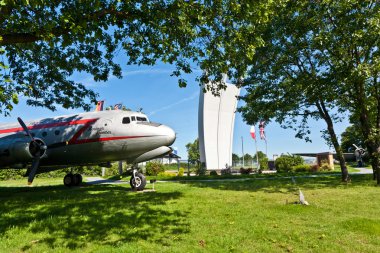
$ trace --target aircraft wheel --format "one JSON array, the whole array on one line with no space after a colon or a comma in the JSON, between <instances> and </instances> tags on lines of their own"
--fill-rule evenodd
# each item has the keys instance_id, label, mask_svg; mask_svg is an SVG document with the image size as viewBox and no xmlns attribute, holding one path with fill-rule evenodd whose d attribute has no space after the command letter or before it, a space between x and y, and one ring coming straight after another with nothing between
<instances>
[{"instance_id":1,"label":"aircraft wheel","mask_svg":"<svg viewBox=\"0 0 380 253\"><path fill-rule=\"evenodd\" d=\"M74 178L73 174L70 173L65 176L63 181L65 186L70 187L74 185Z\"/></svg>"},{"instance_id":2,"label":"aircraft wheel","mask_svg":"<svg viewBox=\"0 0 380 253\"><path fill-rule=\"evenodd\" d=\"M82 182L82 178L81 174L74 174L73 177L73 185L76 186L80 185Z\"/></svg>"},{"instance_id":3,"label":"aircraft wheel","mask_svg":"<svg viewBox=\"0 0 380 253\"><path fill-rule=\"evenodd\" d=\"M146 185L146 179L144 175L140 173L136 173L136 177L132 176L130 180L130 184L132 189L140 191L144 189Z\"/></svg>"}]
</instances>

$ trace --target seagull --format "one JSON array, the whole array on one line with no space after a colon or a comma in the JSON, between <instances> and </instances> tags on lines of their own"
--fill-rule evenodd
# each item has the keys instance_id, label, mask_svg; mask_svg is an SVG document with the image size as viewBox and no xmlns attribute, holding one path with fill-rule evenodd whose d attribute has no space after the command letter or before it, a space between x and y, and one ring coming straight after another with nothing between
<instances>
[{"instance_id":1,"label":"seagull","mask_svg":"<svg viewBox=\"0 0 380 253\"><path fill-rule=\"evenodd\" d=\"M299 194L300 204L304 205L308 205L310 204L306 201L304 196L301 190L299 188Z\"/></svg>"}]
</instances>

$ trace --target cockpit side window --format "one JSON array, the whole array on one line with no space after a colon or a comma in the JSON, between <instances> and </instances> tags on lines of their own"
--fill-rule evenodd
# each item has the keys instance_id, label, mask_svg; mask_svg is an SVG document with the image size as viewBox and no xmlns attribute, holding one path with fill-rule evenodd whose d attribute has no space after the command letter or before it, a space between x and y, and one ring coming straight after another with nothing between
<instances>
[{"instance_id":1,"label":"cockpit side window","mask_svg":"<svg viewBox=\"0 0 380 253\"><path fill-rule=\"evenodd\" d=\"M124 117L122 121L123 124L129 124L130 122L130 118L128 117Z\"/></svg>"},{"instance_id":2,"label":"cockpit side window","mask_svg":"<svg viewBox=\"0 0 380 253\"><path fill-rule=\"evenodd\" d=\"M132 121L136 121L136 117L134 116L132 116L131 119Z\"/></svg>"},{"instance_id":3,"label":"cockpit side window","mask_svg":"<svg viewBox=\"0 0 380 253\"><path fill-rule=\"evenodd\" d=\"M144 122L148 120L144 117L136 117L137 119L137 121L141 121Z\"/></svg>"}]
</instances>

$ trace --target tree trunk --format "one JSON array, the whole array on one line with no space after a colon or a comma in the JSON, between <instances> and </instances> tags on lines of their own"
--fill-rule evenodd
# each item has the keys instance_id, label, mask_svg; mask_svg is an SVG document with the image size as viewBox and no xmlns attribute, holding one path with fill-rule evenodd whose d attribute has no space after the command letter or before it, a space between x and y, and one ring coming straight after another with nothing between
<instances>
[{"instance_id":1,"label":"tree trunk","mask_svg":"<svg viewBox=\"0 0 380 253\"><path fill-rule=\"evenodd\" d=\"M380 171L379 166L380 164L380 160L378 155L375 155L372 160L373 175L373 179L376 180L377 180L377 185L379 185L380 187Z\"/></svg>"},{"instance_id":2,"label":"tree trunk","mask_svg":"<svg viewBox=\"0 0 380 253\"><path fill-rule=\"evenodd\" d=\"M379 166L379 162L377 158L376 160L375 154L374 156L375 150L371 144L366 142L366 146L370 160L373 171L373 180L376 180L377 178L376 171L377 173L377 169Z\"/></svg>"},{"instance_id":3,"label":"tree trunk","mask_svg":"<svg viewBox=\"0 0 380 253\"><path fill-rule=\"evenodd\" d=\"M361 128L369 156L373 170L373 179L376 180L377 178L377 184L380 185L380 172L379 168L380 162L380 152L379 154L380 147L378 143L375 139L374 133L372 132L370 119L368 110L366 106L365 95L363 86L363 83L357 83L357 103L360 107L359 112L360 112L359 116L359 120L361 125ZM380 111L377 112L380 113ZM379 126L376 127L379 128Z\"/></svg>"},{"instance_id":4,"label":"tree trunk","mask_svg":"<svg viewBox=\"0 0 380 253\"><path fill-rule=\"evenodd\" d=\"M328 127L328 130L331 137L331 140L336 151L337 157L337 158L339 161L340 166L342 175L342 182L347 182L349 181L349 177L348 170L347 168L345 159L340 145L338 141L337 137L333 128Z\"/></svg>"},{"instance_id":5,"label":"tree trunk","mask_svg":"<svg viewBox=\"0 0 380 253\"><path fill-rule=\"evenodd\" d=\"M379 147L377 147L376 143L372 141L368 141L366 144L366 145L370 158L373 171L373 180L377 180L377 183L380 187L380 168L379 170L380 164L380 158Z\"/></svg>"},{"instance_id":6,"label":"tree trunk","mask_svg":"<svg viewBox=\"0 0 380 253\"><path fill-rule=\"evenodd\" d=\"M377 185L379 185L380 187L380 173L379 164L379 160L377 157L377 164L376 168L377 168L376 174L377 180Z\"/></svg>"},{"instance_id":7,"label":"tree trunk","mask_svg":"<svg viewBox=\"0 0 380 253\"><path fill-rule=\"evenodd\" d=\"M347 168L345 159L340 145L334 129L333 122L326 107L325 106L323 101L322 100L318 102L317 101L316 105L321 116L325 121L327 125L327 129L330 136L330 139L333 145L337 155L337 158L339 161L340 166L342 175L342 182L348 182L349 180L349 176Z\"/></svg>"},{"instance_id":8,"label":"tree trunk","mask_svg":"<svg viewBox=\"0 0 380 253\"><path fill-rule=\"evenodd\" d=\"M119 161L118 164L119 175L122 175L123 173L123 161Z\"/></svg>"}]
</instances>

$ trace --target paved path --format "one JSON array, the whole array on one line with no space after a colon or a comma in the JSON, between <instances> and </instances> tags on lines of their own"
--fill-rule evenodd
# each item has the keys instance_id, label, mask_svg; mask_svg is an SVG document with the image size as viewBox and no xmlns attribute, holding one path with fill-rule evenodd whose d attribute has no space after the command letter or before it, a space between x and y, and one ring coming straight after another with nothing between
<instances>
[{"instance_id":1,"label":"paved path","mask_svg":"<svg viewBox=\"0 0 380 253\"><path fill-rule=\"evenodd\" d=\"M359 172L354 172L349 174L373 174L373 170L372 169L364 168L354 168L360 170Z\"/></svg>"}]
</instances>

